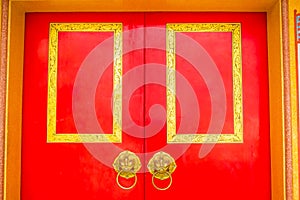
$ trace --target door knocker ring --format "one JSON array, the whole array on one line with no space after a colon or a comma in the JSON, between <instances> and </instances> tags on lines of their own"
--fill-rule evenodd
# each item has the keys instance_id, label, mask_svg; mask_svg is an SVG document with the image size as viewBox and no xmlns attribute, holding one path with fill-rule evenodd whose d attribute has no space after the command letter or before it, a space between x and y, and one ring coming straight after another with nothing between
<instances>
[{"instance_id":1,"label":"door knocker ring","mask_svg":"<svg viewBox=\"0 0 300 200\"><path fill-rule=\"evenodd\" d=\"M155 188L159 190L166 190L170 188L172 184L173 180L172 178L172 174L175 170L177 166L176 165L175 161L172 156L171 156L167 153L161 151L161 152L156 153L150 160L148 164L148 168L150 172L152 175L152 183ZM163 180L170 179L169 184L165 187L158 187L155 183L155 179Z\"/></svg>"},{"instance_id":2,"label":"door knocker ring","mask_svg":"<svg viewBox=\"0 0 300 200\"><path fill-rule=\"evenodd\" d=\"M132 152L126 150L126 151L121 152L117 157L114 162L113 165L114 168L117 173L116 179L117 185L121 188L125 190L129 190L135 187L137 182L137 177L136 173L140 170L141 166L141 163L139 157L137 156ZM120 177L127 179L132 178L134 178L134 183L131 185L127 187L125 186L120 183Z\"/></svg>"}]
</instances>

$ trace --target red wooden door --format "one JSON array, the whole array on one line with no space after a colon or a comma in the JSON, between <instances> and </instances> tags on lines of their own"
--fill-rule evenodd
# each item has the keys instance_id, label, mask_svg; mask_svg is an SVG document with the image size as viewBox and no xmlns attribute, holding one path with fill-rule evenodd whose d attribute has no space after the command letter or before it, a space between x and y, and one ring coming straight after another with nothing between
<instances>
[{"instance_id":1,"label":"red wooden door","mask_svg":"<svg viewBox=\"0 0 300 200\"><path fill-rule=\"evenodd\" d=\"M144 26L143 14L131 13L96 13L82 14L65 13L61 14L43 13L33 13L26 16L24 83L22 162L22 199L38 200L55 199L59 200L74 199L144 199L144 177L142 173L137 174L138 181L134 189L129 191L121 189L116 183L116 174L112 166L114 160L123 149L129 150L138 154L144 152L144 139L133 137L127 134L122 134L122 142L110 142L99 143L98 133L110 135L119 127L114 127L113 123L112 104L114 80L114 59L116 52L115 48L122 49L122 43L118 45L118 35L119 23L123 23L121 33ZM144 64L144 50L138 50L123 55L123 75L137 65ZM142 111L144 98L142 91L136 91L133 98L130 109L136 111L130 113L135 122L142 126L144 120ZM55 137L51 139L51 127L56 126ZM122 111L115 105L114 113L120 116ZM55 81L51 80L53 73L50 68L58 73ZM121 180L125 186L132 184L131 180ZM54 123L51 124L52 113L56 113ZM51 30L58 30L58 36L51 34ZM128 84L123 86L123 91L132 86ZM78 138L72 136L75 132L82 135ZM134 33L129 33L129 37L135 38ZM57 57L57 67L54 59L50 57ZM102 22L99 28L95 22ZM49 47L56 44L57 49ZM49 23L55 23L52 29ZM93 135L89 137L85 138L85 135ZM50 103L54 100L54 105ZM84 24L75 24L79 22Z\"/></svg>"},{"instance_id":2,"label":"red wooden door","mask_svg":"<svg viewBox=\"0 0 300 200\"><path fill-rule=\"evenodd\" d=\"M171 38L173 34L167 33L156 33L154 38L150 33L145 36L146 42L160 42L160 45L168 44L167 53L152 49L146 50L146 63L161 63L161 77L171 91L175 85L176 103L176 134L183 136L168 142L166 135L170 133L174 124L165 123L160 131L153 137L146 139L146 152L160 151L163 149L176 159L177 168L172 175L172 185L168 190L160 191L153 187L151 174L147 172L145 183L146 199L262 199L270 199L270 170L269 137L268 85L267 64L266 15L261 13L148 13L146 19L146 26L163 28L168 24L167 32L172 28L176 39ZM146 113L151 106L157 103L170 110L166 118L174 116L170 100L165 88L158 85L146 86ZM175 84L167 80L173 76L169 74L165 75L165 64L167 69L175 65L176 71L175 75L176 80ZM154 179L155 183L162 188L166 187L171 179L162 180ZM234 23L239 23L241 30L241 37L237 39L237 33L231 29ZM175 52L174 61L168 54L173 44ZM152 76L159 76L154 72L150 73L146 67L146 79ZM200 138L188 136L196 133L201 135L209 134ZM241 57L236 53L240 50L236 44L241 43ZM211 134L217 135L218 141L214 141ZM221 135L235 134L236 138L232 135L227 138ZM146 123L150 122L150 117L146 116ZM242 138L238 136L240 130L242 134ZM195 142L190 145L188 141ZM148 160L153 156L149 155ZM241 63L241 68L237 67Z\"/></svg>"},{"instance_id":3,"label":"red wooden door","mask_svg":"<svg viewBox=\"0 0 300 200\"><path fill-rule=\"evenodd\" d=\"M22 199L152 199L186 198L191 199L270 199L270 170L266 27L266 17L264 13L45 13L33 13L26 16L24 80L22 154ZM135 153L141 161L141 168L137 174L137 184L131 190L125 190L119 187L116 181L117 174L113 168L113 161L125 149ZM156 152L164 152L174 157L177 167L172 175L172 185L166 190L157 190L167 186L170 180L153 179L147 165ZM133 184L134 179L119 178L120 184L126 187Z\"/></svg>"}]
</instances>

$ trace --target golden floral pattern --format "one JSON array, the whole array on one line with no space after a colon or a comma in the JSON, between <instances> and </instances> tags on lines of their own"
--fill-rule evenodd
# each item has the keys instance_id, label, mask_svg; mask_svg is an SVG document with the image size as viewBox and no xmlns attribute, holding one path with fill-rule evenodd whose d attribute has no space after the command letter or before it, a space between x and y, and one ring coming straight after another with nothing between
<instances>
[{"instance_id":1,"label":"golden floral pattern","mask_svg":"<svg viewBox=\"0 0 300 200\"><path fill-rule=\"evenodd\" d=\"M167 37L167 47L166 51L167 61L166 83L167 87L167 142L170 143L243 143L243 117L242 82L242 75L241 30L241 24L237 23L173 23L166 25ZM207 134L203 133L187 134L176 134L176 74L175 76L176 68L176 64L175 60L176 56L175 48L176 44L176 32L232 32L232 56L233 64L232 68L233 78L233 97L234 133L224 133Z\"/></svg>"},{"instance_id":2,"label":"golden floral pattern","mask_svg":"<svg viewBox=\"0 0 300 200\"><path fill-rule=\"evenodd\" d=\"M84 143L82 142L103 143L112 142L117 143L122 141L122 24L120 23L50 23L49 44L48 73L48 97L47 120L47 142L51 143L55 142L70 143ZM113 97L113 127L112 134L87 134L81 133L80 134L74 133L61 133L57 134L56 129L56 124L57 78L58 43L58 35L60 31L67 32L114 32L114 46L113 83L114 88Z\"/></svg>"}]
</instances>

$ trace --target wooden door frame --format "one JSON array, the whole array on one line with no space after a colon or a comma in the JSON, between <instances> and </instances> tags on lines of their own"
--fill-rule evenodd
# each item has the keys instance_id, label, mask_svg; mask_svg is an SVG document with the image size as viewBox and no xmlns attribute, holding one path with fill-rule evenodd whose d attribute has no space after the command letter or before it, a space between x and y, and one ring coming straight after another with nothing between
<instances>
[{"instance_id":1,"label":"wooden door frame","mask_svg":"<svg viewBox=\"0 0 300 200\"><path fill-rule=\"evenodd\" d=\"M234 12L267 12L268 26L269 86L270 108L271 167L272 200L299 199L298 158L298 125L297 92L295 57L294 38L295 40L292 16L296 7L300 11L298 0L263 0L259 1L247 0L188 0L116 0L110 1L102 0L1 0L1 39L0 88L0 199L9 200L20 200L21 178L21 146L22 124L22 84L23 70L25 14L29 12L125 12L182 11L196 12L211 11Z\"/></svg>"}]
</instances>

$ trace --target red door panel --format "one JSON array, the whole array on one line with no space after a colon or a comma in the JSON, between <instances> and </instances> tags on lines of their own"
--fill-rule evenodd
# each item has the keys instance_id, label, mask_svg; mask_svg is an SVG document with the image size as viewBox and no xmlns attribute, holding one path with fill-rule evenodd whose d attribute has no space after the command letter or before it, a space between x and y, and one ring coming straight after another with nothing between
<instances>
[{"instance_id":1,"label":"red door panel","mask_svg":"<svg viewBox=\"0 0 300 200\"><path fill-rule=\"evenodd\" d=\"M176 159L177 168L172 176L173 183L169 189L165 191L158 190L152 186L152 174L147 173L145 182L146 186L146 199L270 199L270 167L269 144L268 89L267 66L266 17L265 13L147 13L146 18L146 27L157 27L164 28L167 23L241 23L242 64L243 92L244 129L243 133L244 139L242 143L212 144L166 144L167 128L165 124L156 136L146 139L146 152L165 151ZM223 82L226 95L226 114L221 134L233 133L234 129L233 114L233 105L232 38L230 33L209 31L210 32L187 32L184 30L175 37L176 51L182 50L185 54L176 54L176 91L177 99L176 108L177 134L196 133L208 133L213 113L223 112L219 107L213 108L212 104L213 92L207 74L198 72L190 61L190 54L196 54L197 49L193 49L195 43L203 48L215 63ZM166 88L158 85L151 85L146 87L146 113L156 102L166 108ZM159 63L163 66L167 62L165 52L157 50L149 49L146 53L146 63ZM155 40L161 40L161 44L166 44L166 33L156 34ZM155 183L162 188L166 187L171 179L161 181L155 178ZM183 41L179 34L192 38L190 45L179 43ZM194 110L199 109L199 120L195 122ZM183 76L190 85L180 85ZM193 95L188 96L189 90L195 93L196 101L192 100ZM145 40L151 43L151 34L146 35ZM209 66L204 59L201 64ZM152 120L146 115L146 122ZM183 107L191 110L186 111L182 110ZM161 76L165 83L165 75ZM185 122L191 126L184 126ZM152 154L147 159L151 158Z\"/></svg>"},{"instance_id":2,"label":"red door panel","mask_svg":"<svg viewBox=\"0 0 300 200\"><path fill-rule=\"evenodd\" d=\"M144 140L123 133L122 143L108 144L95 143L90 144L74 143L47 143L47 108L49 28L50 23L91 23L95 22L102 23L122 23L124 32L144 25L143 14L133 13L75 13L33 13L26 16L25 51L24 78L23 129L22 140L22 191L21 198L31 200L62 199L119 199L123 198L130 199L144 199L144 175L139 172L137 184L133 190L122 190L116 183L116 173L112 167L115 157L124 149L137 153L144 153ZM82 63L86 60L101 59L101 55L95 57L91 56L91 52L96 49L107 40L112 38L113 32L65 32L61 31L58 36L57 94L56 123L56 134L66 134L77 133L72 105L74 84L78 79L78 74ZM112 115L111 108L113 59L108 66L96 66L105 69L101 77L92 76L98 71L87 72L82 81L87 85L92 81L98 82L93 100L85 97L82 111L79 115L86 116L85 107L94 102L95 111L98 121L102 128L104 133L112 133ZM130 110L132 117L137 124L144 125L143 110L144 95L142 89L135 92L131 102ZM125 74L137 65L143 64L144 55L143 50L137 50L123 55L123 73ZM109 40L107 52L113 54L113 40ZM122 179L119 181L125 185L132 184L131 180ZM92 135L98 130L93 127L87 127ZM122 88L130 87L130 82ZM81 90L88 90L86 87Z\"/></svg>"}]
</instances>

